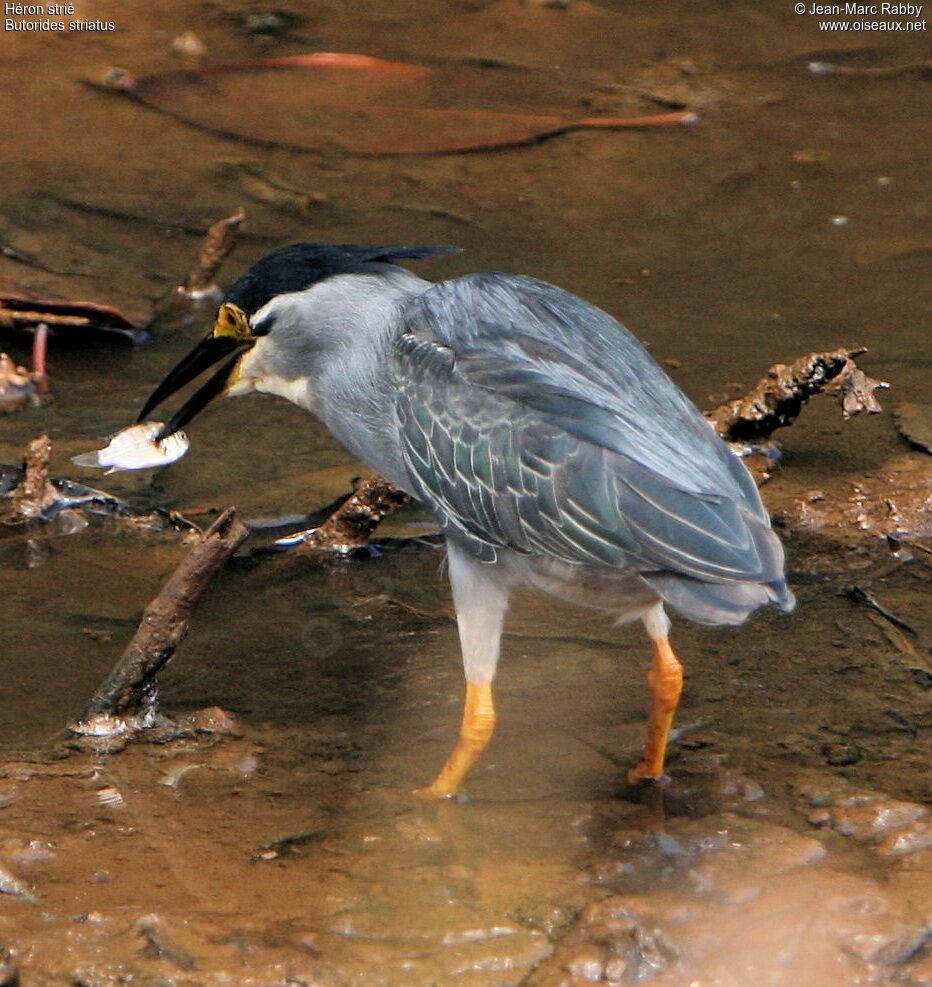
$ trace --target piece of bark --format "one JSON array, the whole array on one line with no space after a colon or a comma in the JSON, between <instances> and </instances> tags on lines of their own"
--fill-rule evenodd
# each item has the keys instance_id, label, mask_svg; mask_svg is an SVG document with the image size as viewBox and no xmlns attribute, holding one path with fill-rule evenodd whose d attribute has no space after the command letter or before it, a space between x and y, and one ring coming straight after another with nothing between
<instances>
[{"instance_id":1,"label":"piece of bark","mask_svg":"<svg viewBox=\"0 0 932 987\"><path fill-rule=\"evenodd\" d=\"M753 442L768 438L775 429L792 424L809 398L822 391L839 394L845 418L863 411L874 414L882 410L873 393L874 389L890 387L888 383L871 380L858 369L853 358L867 351L864 347L808 354L788 366L781 364L773 365L746 397L728 402L704 414L718 432L728 442Z\"/></svg>"},{"instance_id":2,"label":"piece of bark","mask_svg":"<svg viewBox=\"0 0 932 987\"><path fill-rule=\"evenodd\" d=\"M881 413L882 409L873 392L877 389L889 388L890 384L870 378L849 360L849 365L843 368L842 372L825 387L825 393L838 395L845 421L864 410L869 414Z\"/></svg>"},{"instance_id":3,"label":"piece of bark","mask_svg":"<svg viewBox=\"0 0 932 987\"><path fill-rule=\"evenodd\" d=\"M214 576L247 536L248 530L237 518L234 510L230 508L224 512L185 557L160 592L147 608L134 637L106 680L99 688L77 721L76 732L85 733L81 726L99 716L132 714L141 710L154 685L157 673L169 660L187 633L189 618L194 607Z\"/></svg>"},{"instance_id":4,"label":"piece of bark","mask_svg":"<svg viewBox=\"0 0 932 987\"><path fill-rule=\"evenodd\" d=\"M241 210L235 214L211 225L204 236L197 259L184 281L156 302L152 315L145 327L146 333L159 335L166 331L187 334L188 329L203 333L205 326L212 324L222 292L214 282L220 266L236 245L238 232L246 214Z\"/></svg>"},{"instance_id":5,"label":"piece of bark","mask_svg":"<svg viewBox=\"0 0 932 987\"><path fill-rule=\"evenodd\" d=\"M184 282L179 288L180 292L189 295L195 295L215 290L214 280L223 262L236 246L239 227L245 219L245 213L240 209L236 214L216 222L210 226L206 234L197 260Z\"/></svg>"},{"instance_id":6,"label":"piece of bark","mask_svg":"<svg viewBox=\"0 0 932 987\"><path fill-rule=\"evenodd\" d=\"M378 525L389 515L408 503L411 499L407 494L378 475L357 481L351 495L317 528L311 532L301 541L299 548L306 551L335 550L341 551L365 545Z\"/></svg>"},{"instance_id":7,"label":"piece of bark","mask_svg":"<svg viewBox=\"0 0 932 987\"><path fill-rule=\"evenodd\" d=\"M59 496L49 477L49 460L51 452L51 443L48 435L44 434L27 443L23 464L24 477L20 485L12 494L14 509L22 518L32 519L42 517L48 509L57 503Z\"/></svg>"}]
</instances>

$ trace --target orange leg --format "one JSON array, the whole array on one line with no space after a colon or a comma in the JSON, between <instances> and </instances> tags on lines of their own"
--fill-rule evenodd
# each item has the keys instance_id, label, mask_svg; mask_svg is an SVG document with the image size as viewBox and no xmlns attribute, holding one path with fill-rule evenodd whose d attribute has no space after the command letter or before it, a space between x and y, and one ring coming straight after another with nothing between
<instances>
[{"instance_id":1,"label":"orange leg","mask_svg":"<svg viewBox=\"0 0 932 987\"><path fill-rule=\"evenodd\" d=\"M628 775L629 781L634 782L643 779L658 779L663 777L665 753L670 731L682 690L683 674L682 666L671 647L666 635L654 639L653 644L654 651L652 667L648 674L651 700L647 733L642 761Z\"/></svg>"},{"instance_id":2,"label":"orange leg","mask_svg":"<svg viewBox=\"0 0 932 987\"><path fill-rule=\"evenodd\" d=\"M479 684L467 683L466 699L459 741L435 780L428 788L418 790L418 794L431 798L445 798L456 794L462 781L490 740L494 729L495 717L491 683Z\"/></svg>"}]
</instances>

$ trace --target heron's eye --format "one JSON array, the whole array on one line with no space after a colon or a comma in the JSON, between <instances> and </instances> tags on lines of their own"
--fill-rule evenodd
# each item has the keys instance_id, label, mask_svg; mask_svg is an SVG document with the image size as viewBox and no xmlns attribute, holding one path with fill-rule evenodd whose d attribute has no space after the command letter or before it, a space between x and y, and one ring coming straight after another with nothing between
<instances>
[{"instance_id":1,"label":"heron's eye","mask_svg":"<svg viewBox=\"0 0 932 987\"><path fill-rule=\"evenodd\" d=\"M213 333L214 337L226 337L244 341L252 339L254 334L250 328L246 316L239 307L226 301L220 307L215 323Z\"/></svg>"},{"instance_id":2,"label":"heron's eye","mask_svg":"<svg viewBox=\"0 0 932 987\"><path fill-rule=\"evenodd\" d=\"M272 327L272 318L264 318L252 323L250 327L252 336L259 337L268 335Z\"/></svg>"}]
</instances>

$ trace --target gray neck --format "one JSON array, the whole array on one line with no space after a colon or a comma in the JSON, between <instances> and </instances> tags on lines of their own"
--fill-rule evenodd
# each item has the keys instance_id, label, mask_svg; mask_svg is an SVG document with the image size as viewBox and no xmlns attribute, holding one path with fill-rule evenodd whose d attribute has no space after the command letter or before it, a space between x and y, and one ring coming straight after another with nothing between
<instances>
[{"instance_id":1,"label":"gray neck","mask_svg":"<svg viewBox=\"0 0 932 987\"><path fill-rule=\"evenodd\" d=\"M269 304L275 306L275 357L262 358L263 372L288 377L289 367L303 366L311 370L308 391L283 395L312 411L352 454L401 488L410 490L396 427L392 347L401 327L401 310L412 299L430 287L430 283L394 265L375 263L368 272L334 276L294 295L281 296ZM260 344L254 349L257 359L264 348Z\"/></svg>"}]
</instances>

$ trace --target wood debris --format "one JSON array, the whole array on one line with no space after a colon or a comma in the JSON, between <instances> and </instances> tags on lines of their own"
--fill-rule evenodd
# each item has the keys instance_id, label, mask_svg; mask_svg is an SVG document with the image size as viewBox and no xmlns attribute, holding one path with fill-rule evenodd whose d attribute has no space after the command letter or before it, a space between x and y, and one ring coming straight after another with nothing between
<instances>
[{"instance_id":1,"label":"wood debris","mask_svg":"<svg viewBox=\"0 0 932 987\"><path fill-rule=\"evenodd\" d=\"M36 522L52 522L60 533L71 534L83 528L91 517L111 519L142 530L175 532L185 537L200 536L200 530L177 512L156 508L147 512L142 512L111 494L64 478L49 477L50 440L45 434L27 444L22 468L0 464L0 525L20 526L25 522L30 531L36 532Z\"/></svg>"},{"instance_id":2,"label":"wood debris","mask_svg":"<svg viewBox=\"0 0 932 987\"><path fill-rule=\"evenodd\" d=\"M869 414L881 413L882 409L874 394L875 390L889 388L890 384L870 378L850 361L824 389L825 393L838 395L842 409L844 419L847 420L863 411Z\"/></svg>"},{"instance_id":3,"label":"wood debris","mask_svg":"<svg viewBox=\"0 0 932 987\"><path fill-rule=\"evenodd\" d=\"M870 611L865 615L878 629L886 639L897 651L911 659L915 664L921 662L922 658L916 646L897 626L890 624L888 620L876 613ZM924 671L930 671L927 667Z\"/></svg>"},{"instance_id":4,"label":"wood debris","mask_svg":"<svg viewBox=\"0 0 932 987\"><path fill-rule=\"evenodd\" d=\"M778 428L792 424L809 398L820 392L838 394L845 419L862 411L877 413L882 410L873 393L876 389L887 388L889 384L867 378L854 362L855 357L867 351L864 347L808 354L790 365L775 364L745 397L728 402L706 413L706 417L725 440L731 442L753 442L766 439Z\"/></svg>"},{"instance_id":5,"label":"wood debris","mask_svg":"<svg viewBox=\"0 0 932 987\"><path fill-rule=\"evenodd\" d=\"M367 544L377 526L388 516L411 501L410 496L378 475L355 481L353 493L317 528L301 536L298 541L298 549L305 551L337 551L344 552Z\"/></svg>"},{"instance_id":6,"label":"wood debris","mask_svg":"<svg viewBox=\"0 0 932 987\"><path fill-rule=\"evenodd\" d=\"M845 589L845 596L856 604L864 607L877 614L892 625L916 637L916 631L910 625L886 609L874 598L870 592L860 586L853 585Z\"/></svg>"},{"instance_id":7,"label":"wood debris","mask_svg":"<svg viewBox=\"0 0 932 987\"><path fill-rule=\"evenodd\" d=\"M240 209L236 214L213 223L209 228L205 236L196 262L178 291L189 296L213 292L217 290L214 280L223 262L236 246L238 230L245 219L245 213Z\"/></svg>"},{"instance_id":8,"label":"wood debris","mask_svg":"<svg viewBox=\"0 0 932 987\"><path fill-rule=\"evenodd\" d=\"M27 443L23 464L24 475L21 483L11 496L15 512L20 516L27 519L34 519L46 516L50 509L58 503L59 495L49 478L49 461L51 453L51 443L48 435L44 434Z\"/></svg>"},{"instance_id":9,"label":"wood debris","mask_svg":"<svg viewBox=\"0 0 932 987\"><path fill-rule=\"evenodd\" d=\"M214 281L223 262L236 246L240 229L246 214L241 209L233 215L212 224L204 235L197 258L183 282L157 301L152 314L145 327L149 335L168 330L176 332L194 329L203 333L204 325L216 315L216 305L222 293Z\"/></svg>"},{"instance_id":10,"label":"wood debris","mask_svg":"<svg viewBox=\"0 0 932 987\"><path fill-rule=\"evenodd\" d=\"M247 536L248 532L232 508L225 511L187 554L156 597L147 607L134 637L104 683L98 689L72 729L79 734L88 734L87 723L101 716L119 716L138 713L154 701L157 674L170 659L187 634L190 617L195 605L215 575Z\"/></svg>"}]
</instances>

